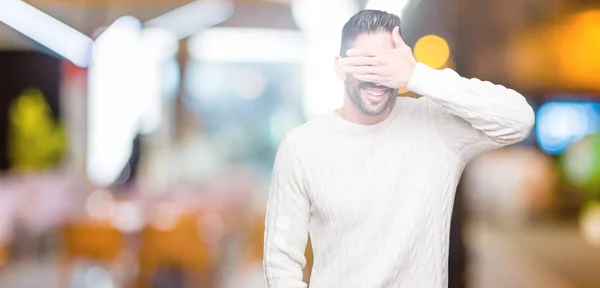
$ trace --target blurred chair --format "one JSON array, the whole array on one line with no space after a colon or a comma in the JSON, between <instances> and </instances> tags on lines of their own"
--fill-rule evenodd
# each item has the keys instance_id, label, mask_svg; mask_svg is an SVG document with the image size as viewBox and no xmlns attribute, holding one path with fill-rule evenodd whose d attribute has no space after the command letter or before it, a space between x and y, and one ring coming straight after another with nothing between
<instances>
[{"instance_id":1,"label":"blurred chair","mask_svg":"<svg viewBox=\"0 0 600 288\"><path fill-rule=\"evenodd\" d=\"M12 275L8 270L9 253L8 248L9 250L9 243L0 240L0 275L2 279L0 287L14 287Z\"/></svg>"},{"instance_id":2,"label":"blurred chair","mask_svg":"<svg viewBox=\"0 0 600 288\"><path fill-rule=\"evenodd\" d=\"M255 261L262 262L263 259L264 247L265 220L264 215L258 218L250 233L250 243L249 247L250 251L250 259L245 259L244 262L251 262ZM305 251L306 265L304 269L304 280L307 284L309 282L312 269L314 261L314 257L312 247L310 235L307 242L307 246Z\"/></svg>"},{"instance_id":3,"label":"blurred chair","mask_svg":"<svg viewBox=\"0 0 600 288\"><path fill-rule=\"evenodd\" d=\"M74 265L78 260L91 260L102 264L109 268L118 262L120 256L125 248L125 235L120 231L108 222L93 221L74 222L69 222L62 227L62 246L61 269L61 287L69 287L68 280Z\"/></svg>"},{"instance_id":4,"label":"blurred chair","mask_svg":"<svg viewBox=\"0 0 600 288\"><path fill-rule=\"evenodd\" d=\"M7 245L4 243L0 242L0 269L4 268L6 264L8 259L7 250Z\"/></svg>"},{"instance_id":5,"label":"blurred chair","mask_svg":"<svg viewBox=\"0 0 600 288\"><path fill-rule=\"evenodd\" d=\"M139 287L152 287L153 276L161 269L181 269L185 274L189 284L187 287L215 287L215 282L217 278L214 272L214 265L211 255L211 245L202 236L210 233L199 219L200 214L187 212L179 215L171 227L163 227L161 229L152 225L147 225L142 231L140 237L139 265L140 269Z\"/></svg>"}]
</instances>

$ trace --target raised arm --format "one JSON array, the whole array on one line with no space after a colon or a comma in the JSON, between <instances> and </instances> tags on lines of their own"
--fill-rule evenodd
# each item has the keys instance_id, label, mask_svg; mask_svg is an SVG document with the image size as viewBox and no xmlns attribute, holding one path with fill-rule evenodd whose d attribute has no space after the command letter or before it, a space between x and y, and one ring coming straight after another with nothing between
<instances>
[{"instance_id":1,"label":"raised arm","mask_svg":"<svg viewBox=\"0 0 600 288\"><path fill-rule=\"evenodd\" d=\"M511 89L485 81L463 78L451 69L437 70L420 63L417 63L408 84L408 89L427 98L430 114L436 120L436 124L450 150L454 152L461 158L467 161L483 152L522 141L529 135L534 124L534 111L522 95Z\"/></svg>"},{"instance_id":2,"label":"raised arm","mask_svg":"<svg viewBox=\"0 0 600 288\"><path fill-rule=\"evenodd\" d=\"M534 113L522 95L505 87L476 79L465 79L451 69L437 70L416 61L410 47L406 45L399 33L397 26L391 34L395 49L365 50L351 49L347 51L347 57L340 60L341 69L361 81L375 83L395 89L406 88L428 98L431 115L437 119L439 128L451 150L456 152L465 162L487 150L521 141L528 136L534 123Z\"/></svg>"},{"instance_id":3,"label":"raised arm","mask_svg":"<svg viewBox=\"0 0 600 288\"><path fill-rule=\"evenodd\" d=\"M287 139L284 139L280 145L277 154L273 170L270 190L267 204L264 255L264 267L266 287L271 288L304 288L308 285L303 282L303 269L306 264L305 253L308 235L308 226L310 214L310 203L307 197L304 173Z\"/></svg>"}]
</instances>

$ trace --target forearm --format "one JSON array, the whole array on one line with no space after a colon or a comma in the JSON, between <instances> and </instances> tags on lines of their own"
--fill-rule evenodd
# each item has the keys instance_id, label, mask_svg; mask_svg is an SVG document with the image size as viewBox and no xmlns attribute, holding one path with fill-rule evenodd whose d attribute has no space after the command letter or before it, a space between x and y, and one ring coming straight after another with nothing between
<instances>
[{"instance_id":1,"label":"forearm","mask_svg":"<svg viewBox=\"0 0 600 288\"><path fill-rule=\"evenodd\" d=\"M303 280L303 270L306 264L306 262L303 251L300 250L293 247L277 247L283 244L279 242L283 236L277 236L270 234L265 235L265 250L264 265L266 285L267 288L306 288L307 284Z\"/></svg>"},{"instance_id":2,"label":"forearm","mask_svg":"<svg viewBox=\"0 0 600 288\"><path fill-rule=\"evenodd\" d=\"M462 77L452 70L448 69L442 70L436 70L419 63L415 69L408 86L409 90L429 98L442 106L448 111L471 124L476 130L480 131L499 146L509 145L520 141L528 136L534 124L534 115L533 110L522 95L513 90L478 79L468 79Z\"/></svg>"},{"instance_id":3,"label":"forearm","mask_svg":"<svg viewBox=\"0 0 600 288\"><path fill-rule=\"evenodd\" d=\"M306 193L306 185L303 171L289 143L285 139L280 147L275 162L267 207L265 223L264 268L265 273L266 287L271 288L304 288L308 286L303 281L303 269L306 264L304 253L308 236L308 226L310 214L310 203Z\"/></svg>"},{"instance_id":4,"label":"forearm","mask_svg":"<svg viewBox=\"0 0 600 288\"><path fill-rule=\"evenodd\" d=\"M306 246L308 235L308 216L307 211L298 210L293 207L283 206L278 206L270 200L266 222L264 256L264 264L266 287L271 288L304 288L308 286L303 281L303 270L306 264L304 252Z\"/></svg>"}]
</instances>

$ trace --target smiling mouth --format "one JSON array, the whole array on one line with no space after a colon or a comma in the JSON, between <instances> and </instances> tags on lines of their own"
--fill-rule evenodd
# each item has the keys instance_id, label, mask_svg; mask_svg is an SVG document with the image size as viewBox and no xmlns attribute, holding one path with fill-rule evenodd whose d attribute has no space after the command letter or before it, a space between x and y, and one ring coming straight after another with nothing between
<instances>
[{"instance_id":1,"label":"smiling mouth","mask_svg":"<svg viewBox=\"0 0 600 288\"><path fill-rule=\"evenodd\" d=\"M372 102L379 102L384 101L388 97L390 90L389 88L370 87L361 88L361 90L364 91L364 94L367 99L368 100Z\"/></svg>"}]
</instances>

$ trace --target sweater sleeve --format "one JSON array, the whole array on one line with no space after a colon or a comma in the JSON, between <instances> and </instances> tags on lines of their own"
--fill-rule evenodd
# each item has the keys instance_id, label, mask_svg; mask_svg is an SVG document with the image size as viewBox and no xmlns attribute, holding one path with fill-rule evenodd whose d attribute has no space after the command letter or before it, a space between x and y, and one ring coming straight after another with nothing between
<instances>
[{"instance_id":1,"label":"sweater sleeve","mask_svg":"<svg viewBox=\"0 0 600 288\"><path fill-rule=\"evenodd\" d=\"M305 253L308 235L308 228L310 213L310 203L307 197L305 178L303 171L286 138L280 145L277 153L272 175L271 185L268 199L265 226L264 267L266 287L271 288L304 288L308 286L303 281L303 269L306 264Z\"/></svg>"},{"instance_id":2,"label":"sweater sleeve","mask_svg":"<svg viewBox=\"0 0 600 288\"><path fill-rule=\"evenodd\" d=\"M483 153L499 147L510 145L524 140L530 133L534 124L535 118L533 110L522 95L511 89L475 78L471 79L463 78L451 69L437 70L418 62L408 85L408 89L427 98L429 112L436 120L436 125L445 142L446 146L462 160L466 162Z\"/></svg>"}]
</instances>

